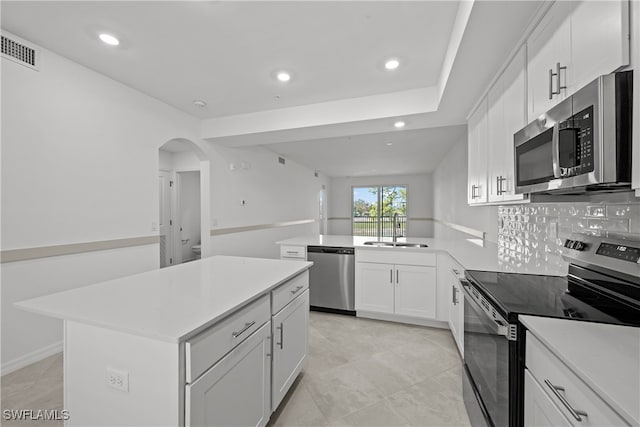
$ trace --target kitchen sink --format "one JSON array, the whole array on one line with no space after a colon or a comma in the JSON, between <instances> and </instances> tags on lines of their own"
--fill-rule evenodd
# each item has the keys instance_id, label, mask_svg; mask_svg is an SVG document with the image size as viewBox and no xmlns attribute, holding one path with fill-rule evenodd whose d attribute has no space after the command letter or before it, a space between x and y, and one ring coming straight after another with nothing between
<instances>
[{"instance_id":1,"label":"kitchen sink","mask_svg":"<svg viewBox=\"0 0 640 427\"><path fill-rule=\"evenodd\" d=\"M425 248L429 245L420 243L399 242L377 241L368 241L363 243L366 245L375 246L398 247L404 247L421 248Z\"/></svg>"}]
</instances>

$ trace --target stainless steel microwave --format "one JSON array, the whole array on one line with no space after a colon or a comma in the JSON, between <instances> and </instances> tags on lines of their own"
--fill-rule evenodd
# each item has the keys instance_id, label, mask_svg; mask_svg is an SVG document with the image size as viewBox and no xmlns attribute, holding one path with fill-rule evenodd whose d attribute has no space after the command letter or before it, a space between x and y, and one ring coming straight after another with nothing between
<instances>
[{"instance_id":1,"label":"stainless steel microwave","mask_svg":"<svg viewBox=\"0 0 640 427\"><path fill-rule=\"evenodd\" d=\"M617 190L629 187L631 178L632 70L601 76L560 103L518 132L514 136L515 186L516 193L581 193L593 190Z\"/></svg>"}]
</instances>

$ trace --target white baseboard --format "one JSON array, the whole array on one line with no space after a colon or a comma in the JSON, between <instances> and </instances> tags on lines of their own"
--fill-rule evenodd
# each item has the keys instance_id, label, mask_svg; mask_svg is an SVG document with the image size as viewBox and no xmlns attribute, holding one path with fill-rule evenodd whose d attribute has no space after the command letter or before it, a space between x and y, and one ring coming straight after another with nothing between
<instances>
[{"instance_id":1,"label":"white baseboard","mask_svg":"<svg viewBox=\"0 0 640 427\"><path fill-rule=\"evenodd\" d=\"M355 316L378 320L389 321L408 324L445 329L450 329L447 322L416 317L403 315L362 311L358 310Z\"/></svg>"},{"instance_id":2,"label":"white baseboard","mask_svg":"<svg viewBox=\"0 0 640 427\"><path fill-rule=\"evenodd\" d=\"M3 362L0 369L0 375L4 376L5 375L19 369L44 359L50 356L63 351L63 341L61 340L45 347L39 349L7 362Z\"/></svg>"}]
</instances>

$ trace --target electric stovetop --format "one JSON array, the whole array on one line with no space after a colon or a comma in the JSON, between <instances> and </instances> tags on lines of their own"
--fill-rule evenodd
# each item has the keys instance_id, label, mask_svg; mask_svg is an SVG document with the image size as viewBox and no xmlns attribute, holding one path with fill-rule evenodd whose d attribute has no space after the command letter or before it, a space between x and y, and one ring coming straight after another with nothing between
<instances>
[{"instance_id":1,"label":"electric stovetop","mask_svg":"<svg viewBox=\"0 0 640 427\"><path fill-rule=\"evenodd\" d=\"M495 307L509 322L516 322L518 315L532 315L625 325L640 326L640 305L636 305L632 299L617 298L600 291L597 286L572 277L563 277L470 270L465 272L467 278Z\"/></svg>"}]
</instances>

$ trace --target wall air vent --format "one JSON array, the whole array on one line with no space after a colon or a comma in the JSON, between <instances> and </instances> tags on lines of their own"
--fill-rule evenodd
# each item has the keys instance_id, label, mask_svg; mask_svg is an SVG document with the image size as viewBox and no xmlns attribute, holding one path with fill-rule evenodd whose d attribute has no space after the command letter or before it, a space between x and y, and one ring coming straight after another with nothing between
<instances>
[{"instance_id":1,"label":"wall air vent","mask_svg":"<svg viewBox=\"0 0 640 427\"><path fill-rule=\"evenodd\" d=\"M280 164L284 165L286 162L285 158L283 157L278 157L278 160Z\"/></svg>"},{"instance_id":2,"label":"wall air vent","mask_svg":"<svg viewBox=\"0 0 640 427\"><path fill-rule=\"evenodd\" d=\"M37 50L25 44L18 41L14 38L12 38L2 35L1 38L1 53L3 57L33 69L37 70Z\"/></svg>"}]
</instances>

